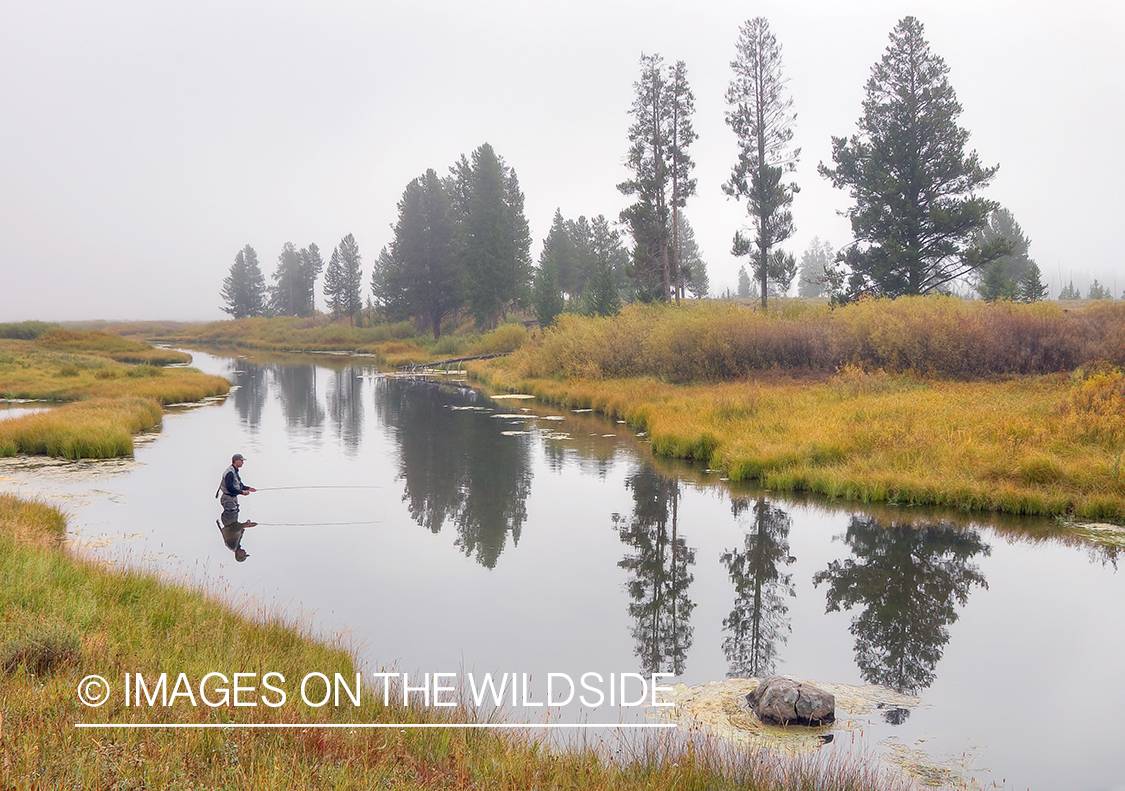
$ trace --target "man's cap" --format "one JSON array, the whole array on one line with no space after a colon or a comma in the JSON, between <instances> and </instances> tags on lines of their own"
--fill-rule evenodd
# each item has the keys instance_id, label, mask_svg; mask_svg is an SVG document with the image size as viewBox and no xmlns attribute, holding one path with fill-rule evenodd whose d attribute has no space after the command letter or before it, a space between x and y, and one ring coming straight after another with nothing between
<instances>
[{"instance_id":1,"label":"man's cap","mask_svg":"<svg viewBox=\"0 0 1125 791\"><path fill-rule=\"evenodd\" d=\"M232 456L232 464L236 461L243 460L245 460L245 457L241 454L237 453Z\"/></svg>"}]
</instances>

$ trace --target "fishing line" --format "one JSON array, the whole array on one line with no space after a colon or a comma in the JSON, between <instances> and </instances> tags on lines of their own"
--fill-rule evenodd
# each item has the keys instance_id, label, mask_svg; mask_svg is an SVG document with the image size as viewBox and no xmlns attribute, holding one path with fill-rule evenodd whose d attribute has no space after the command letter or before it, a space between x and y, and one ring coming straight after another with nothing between
<instances>
[{"instance_id":1,"label":"fishing line","mask_svg":"<svg viewBox=\"0 0 1125 791\"><path fill-rule=\"evenodd\" d=\"M362 521L338 522L302 523L284 523L262 522L256 522L254 526L296 526L309 527L332 526L347 526L364 525L381 524L385 520L366 520Z\"/></svg>"},{"instance_id":2,"label":"fishing line","mask_svg":"<svg viewBox=\"0 0 1125 791\"><path fill-rule=\"evenodd\" d=\"M255 488L255 491L270 491L289 490L312 489L379 489L383 487L376 485L308 485L304 486L261 487Z\"/></svg>"}]
</instances>

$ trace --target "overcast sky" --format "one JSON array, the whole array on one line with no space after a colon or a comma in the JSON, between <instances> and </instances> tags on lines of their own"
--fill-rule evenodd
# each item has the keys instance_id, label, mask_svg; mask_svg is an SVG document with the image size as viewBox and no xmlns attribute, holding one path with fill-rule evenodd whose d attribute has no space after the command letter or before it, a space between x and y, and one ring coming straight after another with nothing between
<instances>
[{"instance_id":1,"label":"overcast sky","mask_svg":"<svg viewBox=\"0 0 1125 791\"><path fill-rule=\"evenodd\" d=\"M794 213L797 233L786 247L799 258L814 235L838 247L850 241L850 225L838 215L849 201L816 173L817 163L830 160L830 137L854 133L866 82L899 18L912 13L922 22L932 50L947 61L973 147L985 165L1001 165L987 195L1010 209L1024 230L1053 297L1071 277L1084 293L1094 277L1120 295L1125 289L1121 235L1125 199L1125 3L1115 0L1027 2L985 0L716 2L560 2L282 2L107 0L100 2L11 1L0 16L0 319L222 319L220 286L241 246L253 245L268 280L284 242L319 245L325 259L344 234L354 233L363 255L365 289L374 257L389 242L405 184L431 167L443 175L456 159L488 141L520 177L536 260L556 207L569 219L604 214L613 221L627 202L615 188L624 179L630 104L642 52L685 61L696 101L694 157L699 191L687 206L716 293L735 287L740 261L729 254L731 236L745 221L745 205L725 198L720 189L735 159L735 141L723 118L738 27L750 16L765 15L780 43L797 118L796 143L802 148Z\"/></svg>"}]
</instances>

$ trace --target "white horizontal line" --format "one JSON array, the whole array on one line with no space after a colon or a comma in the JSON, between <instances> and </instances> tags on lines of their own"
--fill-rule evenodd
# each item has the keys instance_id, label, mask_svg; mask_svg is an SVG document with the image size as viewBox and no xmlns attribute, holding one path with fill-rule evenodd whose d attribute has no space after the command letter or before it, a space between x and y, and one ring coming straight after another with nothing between
<instances>
[{"instance_id":1,"label":"white horizontal line","mask_svg":"<svg viewBox=\"0 0 1125 791\"><path fill-rule=\"evenodd\" d=\"M113 728L134 729L304 729L331 728L354 729L427 729L448 728L475 729L577 729L598 728L641 729L665 729L678 727L675 723L657 724L592 723L586 724L467 723L451 724L323 723L74 723L74 728L91 729L109 729Z\"/></svg>"}]
</instances>

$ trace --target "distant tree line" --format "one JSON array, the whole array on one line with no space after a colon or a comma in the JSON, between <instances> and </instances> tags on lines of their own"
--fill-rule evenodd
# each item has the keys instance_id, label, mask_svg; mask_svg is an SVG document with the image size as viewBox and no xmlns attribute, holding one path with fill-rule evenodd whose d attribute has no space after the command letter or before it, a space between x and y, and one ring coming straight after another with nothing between
<instances>
[{"instance_id":1,"label":"distant tree line","mask_svg":"<svg viewBox=\"0 0 1125 791\"><path fill-rule=\"evenodd\" d=\"M516 172L486 143L451 166L444 177L431 168L408 184L399 203L393 238L374 260L366 309L363 302L360 253L352 235L344 236L325 264L315 243L300 249L286 242L269 285L249 244L239 252L222 287L223 309L233 317L315 314L315 283L324 271L325 309L354 323L361 314L392 322L409 319L438 338L446 324L470 314L479 329L494 328L514 312L533 313L544 327L565 311L611 316L625 302L673 302L710 293L706 266L684 211L697 186L692 158L694 99L683 60L667 65L659 54L642 55L631 108L626 165L629 175L617 188L633 201L612 224L604 215L567 220L557 209L536 266L531 261L529 228ZM852 240L839 249L815 236L800 261L782 246L796 231L791 205L800 186L792 179L802 151L793 144L796 116L783 68L782 49L764 17L751 18L738 29L725 119L737 141L738 155L722 190L747 206L747 226L735 230L731 251L748 261L739 271L738 294L768 304L769 295L786 295L796 277L798 295L847 302L867 295L892 297L951 292L957 283L966 283L985 300L1037 301L1047 296L1040 269L1029 255L1030 242L1010 211L981 196L1000 166L983 166L976 152L967 150L969 132L958 123L962 108L948 79L949 66L931 49L918 19L907 15L896 24L884 55L872 68L855 133L832 139L831 163L819 163L819 174L849 194ZM1088 298L1111 299L1115 295L1095 281ZM1079 297L1071 282L1059 298Z\"/></svg>"}]
</instances>

